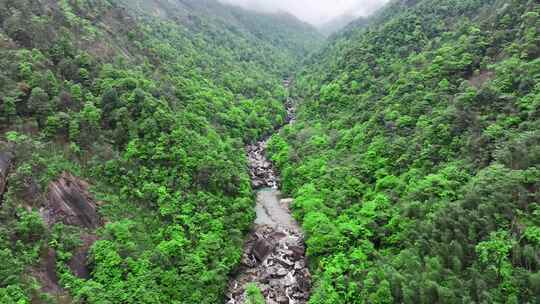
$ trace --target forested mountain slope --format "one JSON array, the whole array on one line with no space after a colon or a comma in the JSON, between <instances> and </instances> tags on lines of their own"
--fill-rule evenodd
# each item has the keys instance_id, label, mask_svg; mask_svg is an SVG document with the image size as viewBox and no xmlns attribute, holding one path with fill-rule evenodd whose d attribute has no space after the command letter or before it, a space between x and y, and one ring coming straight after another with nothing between
<instances>
[{"instance_id":1,"label":"forested mountain slope","mask_svg":"<svg viewBox=\"0 0 540 304\"><path fill-rule=\"evenodd\" d=\"M269 14L245 10L241 8L222 4L213 0L179 0L175 1L147 0L121 0L142 12L152 12L155 16L180 20L195 33L201 32L199 18L206 19L204 30L211 29L213 34L209 38L216 39L208 44L218 43L232 48L246 59L252 56L250 50L252 46L239 44L238 39L231 39L229 32L247 38L249 42L262 41L265 47L259 50L269 57L281 56L281 65L290 67L297 64L310 53L317 49L322 44L321 35L309 25L300 21L295 17L286 13L273 13ZM261 43L254 44L259 48ZM275 60L271 60L275 65Z\"/></svg>"},{"instance_id":2,"label":"forested mountain slope","mask_svg":"<svg viewBox=\"0 0 540 304\"><path fill-rule=\"evenodd\" d=\"M282 77L322 40L315 30L289 16L256 14L210 1L183 0L179 1L88 0L0 0L0 233L0 303L218 303L222 301L229 273L240 260L243 238L254 217L254 200L247 173L244 143L260 137L282 123L286 115L283 104L287 94L281 83Z\"/></svg>"},{"instance_id":3,"label":"forested mountain slope","mask_svg":"<svg viewBox=\"0 0 540 304\"><path fill-rule=\"evenodd\" d=\"M294 209L306 232L308 252L315 284L310 303L538 303L540 295L540 72L540 5L534 0L420 0L393 2L371 19L368 28L353 27L333 38L329 44L311 58L296 80L296 95L304 100L299 104L297 121L272 139L269 149L273 160L281 169L284 190L295 197Z\"/></svg>"}]
</instances>

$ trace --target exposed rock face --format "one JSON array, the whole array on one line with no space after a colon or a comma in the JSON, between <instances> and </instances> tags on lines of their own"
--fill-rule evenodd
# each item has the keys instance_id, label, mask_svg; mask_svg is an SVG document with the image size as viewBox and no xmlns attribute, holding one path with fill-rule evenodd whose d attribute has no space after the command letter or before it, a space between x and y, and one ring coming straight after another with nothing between
<instances>
[{"instance_id":1,"label":"exposed rock face","mask_svg":"<svg viewBox=\"0 0 540 304\"><path fill-rule=\"evenodd\" d=\"M74 253L68 265L75 275L81 278L88 278L90 273L87 263L87 258L89 249L97 240L94 230L103 224L97 212L97 204L89 192L89 184L81 179L76 177L69 173L65 172L56 180L50 183L48 187L47 199L44 207L41 211L43 217L49 226L59 222L69 225L85 228L86 232L81 235L82 244ZM41 281L52 282L58 284L55 271L52 271L49 266L44 273L40 276ZM45 264L55 264L56 259L56 255L52 249L52 254L47 255Z\"/></svg>"},{"instance_id":2,"label":"exposed rock face","mask_svg":"<svg viewBox=\"0 0 540 304\"><path fill-rule=\"evenodd\" d=\"M55 250L45 246L42 250L40 264L34 268L30 270L34 278L35 278L40 282L42 291L47 293L55 299L55 303L64 304L73 303L73 300L67 291L63 289L60 285L56 270L56 264L57 254ZM43 303L36 299L32 299L31 303Z\"/></svg>"},{"instance_id":3,"label":"exposed rock face","mask_svg":"<svg viewBox=\"0 0 540 304\"><path fill-rule=\"evenodd\" d=\"M62 290L59 285L59 280L56 271L56 252L52 248L46 247L42 250L40 264L38 269L34 272L34 276L38 278L41 283L43 291L50 293L58 294L62 292Z\"/></svg>"},{"instance_id":4,"label":"exposed rock face","mask_svg":"<svg viewBox=\"0 0 540 304\"><path fill-rule=\"evenodd\" d=\"M6 189L8 175L11 164L12 157L11 153L7 152L0 152L0 202Z\"/></svg>"},{"instance_id":5,"label":"exposed rock face","mask_svg":"<svg viewBox=\"0 0 540 304\"><path fill-rule=\"evenodd\" d=\"M68 225L72 225L92 229L98 228L102 223L97 213L97 205L88 191L89 185L84 181L71 175L70 173L64 172L59 179L49 184L45 214L46 222L50 225L57 222L62 222Z\"/></svg>"},{"instance_id":6,"label":"exposed rock face","mask_svg":"<svg viewBox=\"0 0 540 304\"><path fill-rule=\"evenodd\" d=\"M98 240L97 236L93 234L86 234L81 236L82 241L82 245L77 249L68 264L68 265L73 272L77 277L87 279L90 277L90 272L87 263L88 253L93 244Z\"/></svg>"}]
</instances>

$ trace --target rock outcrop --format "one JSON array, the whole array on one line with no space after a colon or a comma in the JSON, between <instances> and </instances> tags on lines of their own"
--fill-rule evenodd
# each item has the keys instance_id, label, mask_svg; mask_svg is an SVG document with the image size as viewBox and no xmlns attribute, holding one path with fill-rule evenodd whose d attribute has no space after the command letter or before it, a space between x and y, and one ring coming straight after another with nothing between
<instances>
[{"instance_id":1,"label":"rock outcrop","mask_svg":"<svg viewBox=\"0 0 540 304\"><path fill-rule=\"evenodd\" d=\"M96 235L91 233L81 235L82 245L78 248L77 248L73 255L68 264L69 267L76 276L80 278L88 279L90 276L90 271L88 268L87 257L88 259L88 253L91 247L98 239Z\"/></svg>"},{"instance_id":2,"label":"rock outcrop","mask_svg":"<svg viewBox=\"0 0 540 304\"><path fill-rule=\"evenodd\" d=\"M65 224L79 227L85 229L81 236L82 245L76 250L68 263L68 265L75 275L81 278L88 278L90 273L88 267L87 258L89 250L98 238L95 234L95 229L103 225L103 223L97 211L97 204L92 196L89 192L89 184L83 180L67 172L63 172L59 178L48 185L47 198L41 211L42 216L49 227L56 223L61 222ZM46 288L53 292L60 287L53 287L59 283L54 270L50 270L51 266L46 266L40 271L38 276L45 286L54 286ZM43 265L55 265L56 261L56 253L50 248L46 256L42 257Z\"/></svg>"},{"instance_id":3,"label":"rock outcrop","mask_svg":"<svg viewBox=\"0 0 540 304\"><path fill-rule=\"evenodd\" d=\"M64 172L59 179L50 183L48 187L48 191L46 205L44 210L44 214L47 224L51 225L57 222L63 222L64 224L77 226L82 228L95 229L99 227L102 223L97 211L97 205L88 191L89 185L81 179L77 178L70 173Z\"/></svg>"},{"instance_id":4,"label":"rock outcrop","mask_svg":"<svg viewBox=\"0 0 540 304\"><path fill-rule=\"evenodd\" d=\"M12 154L8 152L0 152L0 202L1 202L3 195L6 190L7 181L10 165L11 167L12 155Z\"/></svg>"},{"instance_id":5,"label":"rock outcrop","mask_svg":"<svg viewBox=\"0 0 540 304\"><path fill-rule=\"evenodd\" d=\"M33 277L37 279L40 282L42 291L47 293L55 298L56 302L54 303L74 303L69 294L69 293L60 286L59 280L56 269L57 255L56 251L48 246L42 248L41 257L39 265L34 268L30 270Z\"/></svg>"}]
</instances>

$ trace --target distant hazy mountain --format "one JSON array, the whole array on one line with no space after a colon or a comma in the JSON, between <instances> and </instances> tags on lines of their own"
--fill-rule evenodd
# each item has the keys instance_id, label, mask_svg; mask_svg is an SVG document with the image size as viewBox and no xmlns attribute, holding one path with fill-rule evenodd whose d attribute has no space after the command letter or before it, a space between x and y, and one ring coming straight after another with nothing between
<instances>
[{"instance_id":1,"label":"distant hazy mountain","mask_svg":"<svg viewBox=\"0 0 540 304\"><path fill-rule=\"evenodd\" d=\"M358 19L364 20L366 18L360 17L358 17L351 14L345 14L334 18L319 26L318 27L320 32L326 36L328 36L344 28L349 24L354 21Z\"/></svg>"}]
</instances>

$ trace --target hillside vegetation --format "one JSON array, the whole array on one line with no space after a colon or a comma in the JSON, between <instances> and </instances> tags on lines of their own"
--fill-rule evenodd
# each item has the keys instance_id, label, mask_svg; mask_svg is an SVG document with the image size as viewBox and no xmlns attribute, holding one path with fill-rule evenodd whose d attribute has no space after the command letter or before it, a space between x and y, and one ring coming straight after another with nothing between
<instances>
[{"instance_id":1,"label":"hillside vegetation","mask_svg":"<svg viewBox=\"0 0 540 304\"><path fill-rule=\"evenodd\" d=\"M534 0L395 0L371 17L358 19L323 43L320 33L291 15L258 13L208 0L0 0L0 303L86 303L90 304L143 303L223 303L228 281L241 261L244 240L254 221L254 192L250 184L245 147L274 132L287 121L286 101L296 100L296 118L270 139L266 151L280 172L282 193L295 198L291 208L304 230L311 277L311 304L392 303L539 303L540 295L540 4ZM250 283L246 295L251 302L264 302L265 291ZM281 82L294 73L290 91Z\"/></svg>"},{"instance_id":2,"label":"hillside vegetation","mask_svg":"<svg viewBox=\"0 0 540 304\"><path fill-rule=\"evenodd\" d=\"M296 122L271 139L270 148L273 161L280 167L284 191L295 196L294 211L306 231L308 252L315 284L310 303L537 303L540 299L540 121L540 5L535 0L436 0L395 1L371 19L369 27L351 27L335 37L320 51L311 57L296 79L296 95L300 103Z\"/></svg>"},{"instance_id":3,"label":"hillside vegetation","mask_svg":"<svg viewBox=\"0 0 540 304\"><path fill-rule=\"evenodd\" d=\"M0 250L0 303L221 303L231 269L240 261L243 239L254 218L254 199L247 172L244 144L266 134L282 123L286 115L283 103L288 94L280 82L302 58L321 42L320 36L310 27L287 15L256 14L205 0L154 1L118 0L0 0L0 127L2 131L1 153Z\"/></svg>"}]
</instances>

